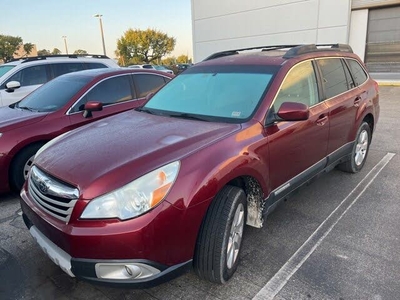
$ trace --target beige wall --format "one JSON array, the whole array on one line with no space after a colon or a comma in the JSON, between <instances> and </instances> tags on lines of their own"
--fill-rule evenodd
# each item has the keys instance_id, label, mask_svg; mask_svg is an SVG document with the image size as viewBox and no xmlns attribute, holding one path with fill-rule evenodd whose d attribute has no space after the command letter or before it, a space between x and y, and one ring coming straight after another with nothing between
<instances>
[{"instance_id":1,"label":"beige wall","mask_svg":"<svg viewBox=\"0 0 400 300\"><path fill-rule=\"evenodd\" d=\"M28 55L27 56L24 50L22 45L16 52L16 54L14 54L14 58L28 57L32 57L37 56L37 48L35 44L34 43L31 53Z\"/></svg>"}]
</instances>

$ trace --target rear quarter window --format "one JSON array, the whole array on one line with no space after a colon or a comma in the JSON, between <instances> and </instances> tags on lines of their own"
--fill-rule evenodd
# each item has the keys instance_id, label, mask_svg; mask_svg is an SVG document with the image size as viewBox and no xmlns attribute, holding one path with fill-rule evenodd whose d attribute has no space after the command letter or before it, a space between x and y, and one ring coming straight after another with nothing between
<instances>
[{"instance_id":1,"label":"rear quarter window","mask_svg":"<svg viewBox=\"0 0 400 300\"><path fill-rule=\"evenodd\" d=\"M142 98L146 97L149 93L154 93L158 91L166 82L163 76L147 74L137 74L133 75L135 86L137 90L137 92L138 98Z\"/></svg>"},{"instance_id":2,"label":"rear quarter window","mask_svg":"<svg viewBox=\"0 0 400 300\"><path fill-rule=\"evenodd\" d=\"M348 59L346 60L349 66L356 84L358 86L362 84L366 81L368 77L366 73L359 63L355 60L351 59Z\"/></svg>"}]
</instances>

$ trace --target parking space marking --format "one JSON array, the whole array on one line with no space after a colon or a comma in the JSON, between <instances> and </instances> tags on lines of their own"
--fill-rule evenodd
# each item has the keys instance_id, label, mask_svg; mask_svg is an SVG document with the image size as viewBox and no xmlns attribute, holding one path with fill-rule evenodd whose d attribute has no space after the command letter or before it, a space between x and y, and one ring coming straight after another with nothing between
<instances>
[{"instance_id":1,"label":"parking space marking","mask_svg":"<svg viewBox=\"0 0 400 300\"><path fill-rule=\"evenodd\" d=\"M327 235L331 232L334 227L355 203L376 178L394 156L394 153L387 153L357 185L349 194L321 224L294 254L253 298L253 300L262 300L273 299L278 294L291 278L322 242Z\"/></svg>"}]
</instances>

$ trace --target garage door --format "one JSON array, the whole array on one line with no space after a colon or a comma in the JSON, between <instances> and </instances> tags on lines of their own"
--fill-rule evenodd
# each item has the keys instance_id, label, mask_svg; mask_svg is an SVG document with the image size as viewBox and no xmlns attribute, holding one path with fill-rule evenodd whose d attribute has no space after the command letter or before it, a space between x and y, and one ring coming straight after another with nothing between
<instances>
[{"instance_id":1,"label":"garage door","mask_svg":"<svg viewBox=\"0 0 400 300\"><path fill-rule=\"evenodd\" d=\"M393 7L378 9L372 9L369 11L368 30L367 37L366 56L365 60L368 68L371 72L400 72L400 6Z\"/></svg>"}]
</instances>

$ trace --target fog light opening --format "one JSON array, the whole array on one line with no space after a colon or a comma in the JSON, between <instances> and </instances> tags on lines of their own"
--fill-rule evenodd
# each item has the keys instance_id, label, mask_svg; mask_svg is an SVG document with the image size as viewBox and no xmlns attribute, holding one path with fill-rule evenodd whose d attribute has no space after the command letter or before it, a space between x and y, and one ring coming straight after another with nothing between
<instances>
[{"instance_id":1,"label":"fog light opening","mask_svg":"<svg viewBox=\"0 0 400 300\"><path fill-rule=\"evenodd\" d=\"M148 278L160 273L160 270L148 265L141 263L133 263L127 262L129 263L97 263L95 266L96 276L103 279L126 280L131 280Z\"/></svg>"}]
</instances>

